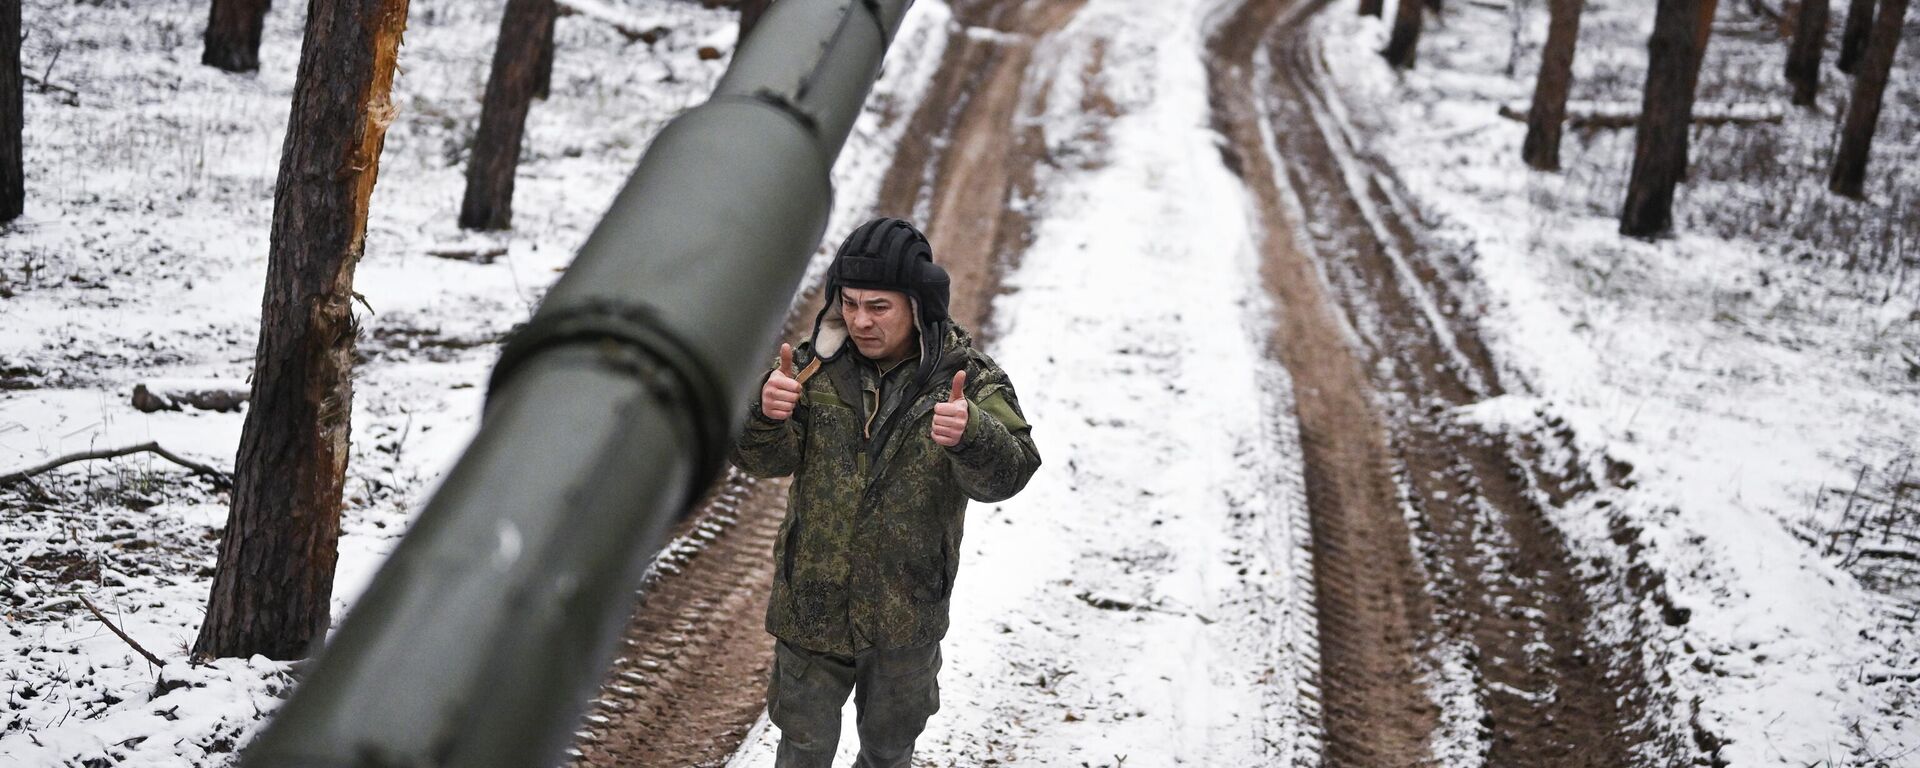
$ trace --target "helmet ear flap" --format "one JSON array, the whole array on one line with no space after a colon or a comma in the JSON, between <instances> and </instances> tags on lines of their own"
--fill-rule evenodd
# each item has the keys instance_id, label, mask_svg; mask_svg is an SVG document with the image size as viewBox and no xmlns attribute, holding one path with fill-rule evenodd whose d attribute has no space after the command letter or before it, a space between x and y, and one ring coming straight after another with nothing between
<instances>
[{"instance_id":1,"label":"helmet ear flap","mask_svg":"<svg viewBox=\"0 0 1920 768\"><path fill-rule=\"evenodd\" d=\"M930 256L925 260L917 262L913 294L919 306L922 317L929 324L949 319L949 307L951 288L949 274L939 265L932 262Z\"/></svg>"}]
</instances>

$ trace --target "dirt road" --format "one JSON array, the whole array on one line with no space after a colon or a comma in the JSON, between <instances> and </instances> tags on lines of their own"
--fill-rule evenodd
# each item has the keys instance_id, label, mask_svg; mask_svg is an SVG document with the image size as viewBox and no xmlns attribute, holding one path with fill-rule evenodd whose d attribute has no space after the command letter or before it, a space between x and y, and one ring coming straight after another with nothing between
<instances>
[{"instance_id":1,"label":"dirt road","mask_svg":"<svg viewBox=\"0 0 1920 768\"><path fill-rule=\"evenodd\" d=\"M1462 257L1422 238L1425 226L1388 172L1370 161L1330 107L1314 45L1298 24L1315 0L1225 2L1207 38L1208 105L1224 163L1245 184L1259 235L1260 275L1275 307L1268 353L1291 376L1311 524L1324 765L1628 765L1682 753L1683 745L1657 743L1632 637L1601 644L1588 632L1594 612L1566 548L1542 508L1625 476L1588 477L1577 462L1544 463L1540 453L1458 419L1458 409L1525 385L1507 382L1475 333ZM758 713L771 649L759 626L786 484L732 478L684 526L682 554L672 554L635 615L628 643L577 746L590 765L716 765L725 761ZM953 312L964 324L983 330L1001 278L1034 240L1025 202L1035 194L1035 169L1048 161L1043 126L1020 117L1042 111L1048 69L1034 67L1035 55L1086 1L957 0L955 35L884 181L875 211L923 221L957 287ZM1113 115L1114 104L1093 91L1081 108ZM817 303L808 302L789 323L796 337Z\"/></svg>"},{"instance_id":2,"label":"dirt road","mask_svg":"<svg viewBox=\"0 0 1920 768\"><path fill-rule=\"evenodd\" d=\"M1505 393L1505 382L1475 333L1470 306L1458 293L1472 284L1458 256L1422 238L1425 226L1386 170L1368 162L1328 102L1315 45L1297 24L1294 3L1250 0L1216 38L1214 115L1232 145L1225 151L1261 204L1267 281L1281 312L1274 350L1295 377L1315 528L1327 712L1328 765L1451 764L1609 766L1645 762L1650 732L1643 729L1644 693L1635 643L1599 646L1587 634L1593 613L1565 545L1541 509L1609 479L1585 477L1576 464L1541 466L1524 450L1455 417L1456 409Z\"/></svg>"}]
</instances>

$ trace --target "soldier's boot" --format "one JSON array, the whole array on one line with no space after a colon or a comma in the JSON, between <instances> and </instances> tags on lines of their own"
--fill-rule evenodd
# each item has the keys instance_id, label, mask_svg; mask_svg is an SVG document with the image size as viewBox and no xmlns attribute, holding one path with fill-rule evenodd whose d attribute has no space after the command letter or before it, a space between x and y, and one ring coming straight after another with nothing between
<instances>
[{"instance_id":1,"label":"soldier's boot","mask_svg":"<svg viewBox=\"0 0 1920 768\"><path fill-rule=\"evenodd\" d=\"M841 710L855 683L855 665L853 660L794 647L776 640L775 660L768 690L768 717L782 732L775 763L776 768L830 768L841 734Z\"/></svg>"},{"instance_id":2,"label":"soldier's boot","mask_svg":"<svg viewBox=\"0 0 1920 768\"><path fill-rule=\"evenodd\" d=\"M916 739L924 729L926 722L939 708L937 676L943 662L936 642L911 648L863 652L858 660L855 700L860 749L855 765L859 768L908 768Z\"/></svg>"}]
</instances>

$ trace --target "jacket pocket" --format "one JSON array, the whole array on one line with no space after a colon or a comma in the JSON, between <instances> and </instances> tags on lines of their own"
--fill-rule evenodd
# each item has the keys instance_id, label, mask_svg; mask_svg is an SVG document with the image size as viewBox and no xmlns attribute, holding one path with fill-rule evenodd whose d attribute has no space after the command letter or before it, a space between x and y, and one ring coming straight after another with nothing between
<instances>
[{"instance_id":1,"label":"jacket pocket","mask_svg":"<svg viewBox=\"0 0 1920 768\"><path fill-rule=\"evenodd\" d=\"M792 584L793 566L801 519L797 516L793 516L789 521L782 541L781 550L780 576L782 581Z\"/></svg>"},{"instance_id":2,"label":"jacket pocket","mask_svg":"<svg viewBox=\"0 0 1920 768\"><path fill-rule=\"evenodd\" d=\"M936 559L929 555L922 555L901 564L906 581L911 587L910 597L914 603L935 603L943 599L946 594L944 544L940 558Z\"/></svg>"},{"instance_id":3,"label":"jacket pocket","mask_svg":"<svg viewBox=\"0 0 1920 768\"><path fill-rule=\"evenodd\" d=\"M943 535L941 547L941 570L942 582L941 599L945 600L950 598L957 575L958 555L954 548L952 538Z\"/></svg>"}]
</instances>

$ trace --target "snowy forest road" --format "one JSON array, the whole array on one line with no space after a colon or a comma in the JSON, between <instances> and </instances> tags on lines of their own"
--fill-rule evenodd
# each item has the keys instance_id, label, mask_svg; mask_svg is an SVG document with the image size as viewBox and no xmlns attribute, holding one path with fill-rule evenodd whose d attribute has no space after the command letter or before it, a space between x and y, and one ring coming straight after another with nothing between
<instances>
[{"instance_id":1,"label":"snowy forest road","mask_svg":"<svg viewBox=\"0 0 1920 768\"><path fill-rule=\"evenodd\" d=\"M1365 157L1323 82L1324 65L1310 36L1295 24L1316 6L1248 0L1215 38L1213 100L1217 123L1231 143L1225 152L1259 202L1267 285L1280 309L1274 350L1295 380L1314 529L1329 765L1629 765L1686 752L1683 745L1660 743L1645 719L1650 693L1639 683L1640 645L1624 637L1600 646L1590 631L1594 614L1570 553L1541 508L1619 478L1589 478L1578 461L1552 460L1460 419L1459 409L1504 394L1503 381L1471 323L1471 279L1461 254L1421 236L1427 229L1388 173Z\"/></svg>"},{"instance_id":2,"label":"snowy forest road","mask_svg":"<svg viewBox=\"0 0 1920 768\"><path fill-rule=\"evenodd\" d=\"M1263 739L1266 759L1321 765L1627 765L1688 752L1669 730L1650 725L1651 692L1635 682L1644 662L1632 637L1595 640L1590 601L1566 547L1540 508L1625 476L1589 477L1581 463L1470 425L1459 409L1525 385L1505 381L1465 316L1472 288L1458 253L1430 241L1390 176L1365 157L1322 84L1316 49L1296 22L1317 8L1315 0L1232 0L1206 8L1194 57L1206 93L1191 118L1213 124L1219 161L1244 190L1246 229L1222 236L1221 250L1245 240L1270 314L1248 370L1270 365L1290 379L1253 396L1297 426L1298 443L1239 434L1235 457L1279 463L1229 476L1228 483L1300 470L1312 576L1289 583L1285 535L1266 542L1243 522L1221 528L1241 577L1210 610L1265 595L1244 623L1180 635L1181 641L1227 647L1304 615L1318 625L1303 634L1275 629L1269 663L1262 685L1290 689L1253 704L1229 684L1216 707L1257 707L1255 736L1203 713L1176 718L1172 753L1239 759ZM1084 253L1091 236L1054 217L1048 196L1100 198L1099 192L1049 190L1047 175L1095 177L1124 149L1104 131L1132 111L1183 115L1150 85L1130 101L1101 84L1115 48L1146 57L1166 55L1144 40L1154 12L1108 8L1115 3L958 0L952 39L883 181L875 212L922 220L957 286L953 310L997 354L991 310L1007 276L1025 259L1063 258L1037 230L1059 225ZM578 745L584 765L722 765L760 712L771 647L759 625L785 484L733 479L682 528L684 541L711 541L672 555L634 617L628 645ZM959 726L934 725L928 751L960 764L981 754L1041 759L1080 753L1057 723L1092 719L1097 696L1140 698L1137 691L1082 679L1100 663L1098 652L1039 669L1044 698L978 681L961 683ZM1133 158L1162 197L1211 183L1188 155ZM1285 488L1263 488L1248 505L1285 519ZM1163 560L1203 555L1221 539L1151 549ZM788 337L803 338L820 299L813 295L789 318ZM1211 676L1249 658L1243 649L1202 654ZM1048 454L1078 478L1099 456ZM1244 564L1258 562L1274 584L1249 585ZM1111 544L1132 573L1142 548ZM1304 658L1316 666L1299 676L1272 672ZM1168 212L1157 211L1181 225L1217 213ZM1274 747L1310 731L1324 743ZM1162 715L1141 707L1114 720ZM956 636L966 631L956 593ZM1140 497L1164 494L1144 480Z\"/></svg>"}]
</instances>

